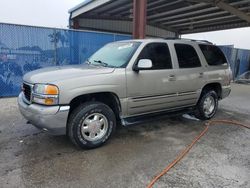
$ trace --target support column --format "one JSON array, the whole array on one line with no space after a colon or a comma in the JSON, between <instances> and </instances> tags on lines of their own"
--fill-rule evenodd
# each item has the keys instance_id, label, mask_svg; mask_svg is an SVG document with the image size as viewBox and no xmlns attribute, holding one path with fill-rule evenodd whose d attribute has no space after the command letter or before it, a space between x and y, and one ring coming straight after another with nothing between
<instances>
[{"instance_id":1,"label":"support column","mask_svg":"<svg viewBox=\"0 0 250 188\"><path fill-rule=\"evenodd\" d=\"M147 0L133 0L133 38L136 39L141 39L145 38L146 32L146 23L147 17L146 19Z\"/></svg>"}]
</instances>

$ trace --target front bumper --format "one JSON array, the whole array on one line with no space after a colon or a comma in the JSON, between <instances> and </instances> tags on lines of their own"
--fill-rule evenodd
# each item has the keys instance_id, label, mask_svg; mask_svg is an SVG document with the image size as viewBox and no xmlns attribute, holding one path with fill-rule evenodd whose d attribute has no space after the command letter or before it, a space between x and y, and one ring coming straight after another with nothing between
<instances>
[{"instance_id":1,"label":"front bumper","mask_svg":"<svg viewBox=\"0 0 250 188\"><path fill-rule=\"evenodd\" d=\"M66 130L67 120L69 112L69 106L45 106L37 104L28 104L24 101L23 97L23 93L20 93L18 97L18 103L19 109L22 115L33 125L40 129L46 130L47 131L54 135L64 135L66 134Z\"/></svg>"}]
</instances>

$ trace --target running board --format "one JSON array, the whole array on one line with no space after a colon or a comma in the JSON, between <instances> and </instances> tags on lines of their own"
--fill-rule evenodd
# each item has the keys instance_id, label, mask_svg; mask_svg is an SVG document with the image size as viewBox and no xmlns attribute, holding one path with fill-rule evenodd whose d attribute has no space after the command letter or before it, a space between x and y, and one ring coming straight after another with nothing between
<instances>
[{"instance_id":1,"label":"running board","mask_svg":"<svg viewBox=\"0 0 250 188\"><path fill-rule=\"evenodd\" d=\"M176 110L160 112L148 114L136 116L124 118L121 119L121 122L123 126L128 126L140 124L147 122L153 121L169 117L172 117L180 115L187 113L193 112L193 108L191 107L180 110Z\"/></svg>"}]
</instances>

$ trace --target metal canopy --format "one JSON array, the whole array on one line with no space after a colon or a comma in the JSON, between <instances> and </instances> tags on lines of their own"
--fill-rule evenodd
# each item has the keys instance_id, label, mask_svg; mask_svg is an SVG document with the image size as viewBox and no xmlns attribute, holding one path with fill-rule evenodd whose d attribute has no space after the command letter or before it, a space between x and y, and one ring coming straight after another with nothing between
<instances>
[{"instance_id":1,"label":"metal canopy","mask_svg":"<svg viewBox=\"0 0 250 188\"><path fill-rule=\"evenodd\" d=\"M147 24L152 26L179 34L185 34L219 30L244 27L250 26L250 0L198 0L147 0ZM78 19L92 19L128 21L132 21L133 15L133 0L89 0L68 11L71 15L70 19L74 21Z\"/></svg>"}]
</instances>

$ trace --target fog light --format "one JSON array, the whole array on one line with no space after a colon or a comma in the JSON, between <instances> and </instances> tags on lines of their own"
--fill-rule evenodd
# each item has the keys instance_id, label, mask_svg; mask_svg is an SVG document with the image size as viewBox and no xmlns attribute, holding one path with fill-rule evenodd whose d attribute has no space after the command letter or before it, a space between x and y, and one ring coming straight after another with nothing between
<instances>
[{"instance_id":1,"label":"fog light","mask_svg":"<svg viewBox=\"0 0 250 188\"><path fill-rule=\"evenodd\" d=\"M45 98L44 101L46 105L51 105L55 104L54 99L50 98Z\"/></svg>"},{"instance_id":2,"label":"fog light","mask_svg":"<svg viewBox=\"0 0 250 188\"><path fill-rule=\"evenodd\" d=\"M42 98L34 96L33 98L33 102L40 104L49 105L54 105L58 104L58 99L56 98Z\"/></svg>"}]
</instances>

